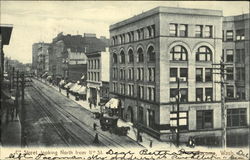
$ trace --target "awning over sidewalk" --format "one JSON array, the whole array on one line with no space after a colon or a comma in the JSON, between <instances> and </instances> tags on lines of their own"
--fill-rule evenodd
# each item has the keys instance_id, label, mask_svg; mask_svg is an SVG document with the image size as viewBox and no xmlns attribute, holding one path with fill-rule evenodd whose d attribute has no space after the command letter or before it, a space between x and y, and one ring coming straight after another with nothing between
<instances>
[{"instance_id":1,"label":"awning over sidewalk","mask_svg":"<svg viewBox=\"0 0 250 160\"><path fill-rule=\"evenodd\" d=\"M64 86L66 88L70 88L73 84L74 86L74 84L70 82L68 83Z\"/></svg>"},{"instance_id":2,"label":"awning over sidewalk","mask_svg":"<svg viewBox=\"0 0 250 160\"><path fill-rule=\"evenodd\" d=\"M43 77L47 76L48 72L46 72L40 77L45 78Z\"/></svg>"},{"instance_id":3,"label":"awning over sidewalk","mask_svg":"<svg viewBox=\"0 0 250 160\"><path fill-rule=\"evenodd\" d=\"M60 87L61 86L65 84L65 80L61 80L59 83Z\"/></svg>"},{"instance_id":4,"label":"awning over sidewalk","mask_svg":"<svg viewBox=\"0 0 250 160\"><path fill-rule=\"evenodd\" d=\"M115 98L111 98L105 105L105 107L114 108L118 108L119 103L119 99Z\"/></svg>"},{"instance_id":5,"label":"awning over sidewalk","mask_svg":"<svg viewBox=\"0 0 250 160\"><path fill-rule=\"evenodd\" d=\"M87 94L86 93L86 87L85 86L81 86L81 88L76 92L81 95Z\"/></svg>"},{"instance_id":6,"label":"awning over sidewalk","mask_svg":"<svg viewBox=\"0 0 250 160\"><path fill-rule=\"evenodd\" d=\"M72 90L72 92L77 93L78 91L81 87L81 85L77 84Z\"/></svg>"}]
</instances>

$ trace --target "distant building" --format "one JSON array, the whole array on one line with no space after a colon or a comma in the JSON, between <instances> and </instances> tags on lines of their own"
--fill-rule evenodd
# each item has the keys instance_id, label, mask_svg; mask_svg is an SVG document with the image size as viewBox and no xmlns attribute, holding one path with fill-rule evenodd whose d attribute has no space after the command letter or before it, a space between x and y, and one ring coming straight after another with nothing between
<instances>
[{"instance_id":1,"label":"distant building","mask_svg":"<svg viewBox=\"0 0 250 160\"><path fill-rule=\"evenodd\" d=\"M87 71L87 58L85 54L85 53L93 50L97 50L100 48L105 48L105 42L103 42L103 40L96 38L96 35L94 34L85 33L84 36L78 35L63 35L63 33L59 33L53 40L51 47L49 48L50 62L50 71L57 77L61 78L65 78L72 81L76 81L81 79L82 77L86 77Z\"/></svg>"},{"instance_id":2,"label":"distant building","mask_svg":"<svg viewBox=\"0 0 250 160\"><path fill-rule=\"evenodd\" d=\"M38 53L39 43L34 43L32 46L32 70L37 76L37 72L38 60Z\"/></svg>"},{"instance_id":3,"label":"distant building","mask_svg":"<svg viewBox=\"0 0 250 160\"><path fill-rule=\"evenodd\" d=\"M98 105L103 99L104 101L108 99L109 91L109 66L109 62L110 58L109 57L110 53L108 48L104 48L99 50L87 53L86 54L88 58L87 73L87 99L90 99Z\"/></svg>"},{"instance_id":4,"label":"distant building","mask_svg":"<svg viewBox=\"0 0 250 160\"><path fill-rule=\"evenodd\" d=\"M49 43L45 43L41 42L42 43L38 43L38 47L37 52L38 50L37 59L37 74L40 76L47 72L48 74L49 70L49 58L48 49L50 45Z\"/></svg>"}]
</instances>

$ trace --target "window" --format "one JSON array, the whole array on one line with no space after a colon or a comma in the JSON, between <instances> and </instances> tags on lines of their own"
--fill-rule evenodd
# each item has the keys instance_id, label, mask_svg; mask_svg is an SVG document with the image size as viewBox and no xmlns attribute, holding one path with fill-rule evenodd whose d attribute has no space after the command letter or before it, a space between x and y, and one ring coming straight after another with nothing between
<instances>
[{"instance_id":1,"label":"window","mask_svg":"<svg viewBox=\"0 0 250 160\"><path fill-rule=\"evenodd\" d=\"M182 130L187 130L188 128L188 112L184 111L180 111L179 114L179 129ZM170 115L170 124L171 128L175 129L176 127L177 129L177 120L178 120L177 116L177 112L171 112Z\"/></svg>"},{"instance_id":2,"label":"window","mask_svg":"<svg viewBox=\"0 0 250 160\"><path fill-rule=\"evenodd\" d=\"M181 88L180 91L179 102L187 102L188 100L188 89L184 88ZM171 88L170 91L170 100L171 102L175 102L177 99L178 91L179 90L175 88Z\"/></svg>"},{"instance_id":3,"label":"window","mask_svg":"<svg viewBox=\"0 0 250 160\"><path fill-rule=\"evenodd\" d=\"M147 95L147 99L151 101L155 101L155 88L153 87L148 87L147 92L148 92Z\"/></svg>"},{"instance_id":4,"label":"window","mask_svg":"<svg viewBox=\"0 0 250 160\"><path fill-rule=\"evenodd\" d=\"M204 33L206 38L211 38L212 36L212 26L205 26L205 33Z\"/></svg>"},{"instance_id":5,"label":"window","mask_svg":"<svg viewBox=\"0 0 250 160\"><path fill-rule=\"evenodd\" d=\"M202 25L196 25L195 28L195 37L202 37L203 27Z\"/></svg>"},{"instance_id":6,"label":"window","mask_svg":"<svg viewBox=\"0 0 250 160\"><path fill-rule=\"evenodd\" d=\"M148 57L148 62L155 62L155 54L154 49L151 45L148 49L147 53Z\"/></svg>"},{"instance_id":7,"label":"window","mask_svg":"<svg viewBox=\"0 0 250 160\"><path fill-rule=\"evenodd\" d=\"M226 41L233 41L233 31L232 30L228 30L227 32L226 30Z\"/></svg>"},{"instance_id":8,"label":"window","mask_svg":"<svg viewBox=\"0 0 250 160\"><path fill-rule=\"evenodd\" d=\"M196 68L196 82L203 82L203 69L201 68Z\"/></svg>"},{"instance_id":9,"label":"window","mask_svg":"<svg viewBox=\"0 0 250 160\"><path fill-rule=\"evenodd\" d=\"M170 68L170 82L176 82L177 80L177 74L178 76L177 68Z\"/></svg>"},{"instance_id":10,"label":"window","mask_svg":"<svg viewBox=\"0 0 250 160\"><path fill-rule=\"evenodd\" d=\"M245 81L245 68L243 67L236 67L236 80L239 81Z\"/></svg>"},{"instance_id":11,"label":"window","mask_svg":"<svg viewBox=\"0 0 250 160\"><path fill-rule=\"evenodd\" d=\"M139 93L138 97L142 99L144 98L144 87L142 86L138 86L138 95Z\"/></svg>"},{"instance_id":12,"label":"window","mask_svg":"<svg viewBox=\"0 0 250 160\"><path fill-rule=\"evenodd\" d=\"M234 98L234 86L228 85L226 86L227 98Z\"/></svg>"},{"instance_id":13,"label":"window","mask_svg":"<svg viewBox=\"0 0 250 160\"><path fill-rule=\"evenodd\" d=\"M129 84L128 87L128 94L129 96L133 96L134 94L134 85L133 84Z\"/></svg>"},{"instance_id":14,"label":"window","mask_svg":"<svg viewBox=\"0 0 250 160\"><path fill-rule=\"evenodd\" d=\"M113 63L116 64L117 62L117 54L115 53L113 53Z\"/></svg>"},{"instance_id":15,"label":"window","mask_svg":"<svg viewBox=\"0 0 250 160\"><path fill-rule=\"evenodd\" d=\"M205 46L200 46L202 47L199 47L197 52L196 53L196 61L211 61L212 59L212 52L209 48Z\"/></svg>"},{"instance_id":16,"label":"window","mask_svg":"<svg viewBox=\"0 0 250 160\"><path fill-rule=\"evenodd\" d=\"M148 33L148 37L151 37L152 35L151 26L148 26L147 29Z\"/></svg>"},{"instance_id":17,"label":"window","mask_svg":"<svg viewBox=\"0 0 250 160\"><path fill-rule=\"evenodd\" d=\"M188 34L187 29L188 31L188 26L186 24L182 24L178 27L180 27L179 32L180 37L187 37L187 32Z\"/></svg>"},{"instance_id":18,"label":"window","mask_svg":"<svg viewBox=\"0 0 250 160\"><path fill-rule=\"evenodd\" d=\"M186 68L180 68L180 78L179 78L181 82L186 82L188 78L188 69Z\"/></svg>"},{"instance_id":19,"label":"window","mask_svg":"<svg viewBox=\"0 0 250 160\"><path fill-rule=\"evenodd\" d=\"M205 82L211 82L212 80L212 69L210 68L206 68L205 71Z\"/></svg>"},{"instance_id":20,"label":"window","mask_svg":"<svg viewBox=\"0 0 250 160\"><path fill-rule=\"evenodd\" d=\"M120 86L120 94L125 94L125 84L121 83Z\"/></svg>"},{"instance_id":21,"label":"window","mask_svg":"<svg viewBox=\"0 0 250 160\"><path fill-rule=\"evenodd\" d=\"M231 49L227 49L226 52L226 61L229 62L233 62L234 57L233 50Z\"/></svg>"},{"instance_id":22,"label":"window","mask_svg":"<svg viewBox=\"0 0 250 160\"><path fill-rule=\"evenodd\" d=\"M170 36L177 36L177 24L170 24L169 27Z\"/></svg>"},{"instance_id":23,"label":"window","mask_svg":"<svg viewBox=\"0 0 250 160\"><path fill-rule=\"evenodd\" d=\"M178 45L178 46L173 47L170 52L171 56L170 55L170 60L179 61L187 61L187 50L182 46Z\"/></svg>"},{"instance_id":24,"label":"window","mask_svg":"<svg viewBox=\"0 0 250 160\"><path fill-rule=\"evenodd\" d=\"M247 119L246 108L238 108L236 109L227 109L227 126L230 127L242 126L246 126L247 124Z\"/></svg>"},{"instance_id":25,"label":"window","mask_svg":"<svg viewBox=\"0 0 250 160\"><path fill-rule=\"evenodd\" d=\"M213 89L211 88L205 88L205 101L210 101L208 102L213 101Z\"/></svg>"},{"instance_id":26,"label":"window","mask_svg":"<svg viewBox=\"0 0 250 160\"><path fill-rule=\"evenodd\" d=\"M236 86L237 91L236 96L237 99L240 100L245 100L246 99L245 92L245 87L243 86Z\"/></svg>"},{"instance_id":27,"label":"window","mask_svg":"<svg viewBox=\"0 0 250 160\"><path fill-rule=\"evenodd\" d=\"M115 82L113 82L113 92L117 92L117 83Z\"/></svg>"},{"instance_id":28,"label":"window","mask_svg":"<svg viewBox=\"0 0 250 160\"><path fill-rule=\"evenodd\" d=\"M239 29L241 30L236 30L236 39L237 41L244 40L245 40L244 31L244 29Z\"/></svg>"},{"instance_id":29,"label":"window","mask_svg":"<svg viewBox=\"0 0 250 160\"><path fill-rule=\"evenodd\" d=\"M243 49L236 49L236 57L235 61L238 63L243 63L244 65L245 61L245 50Z\"/></svg>"},{"instance_id":30,"label":"window","mask_svg":"<svg viewBox=\"0 0 250 160\"><path fill-rule=\"evenodd\" d=\"M144 39L144 29L142 27L140 30L140 40Z\"/></svg>"},{"instance_id":31,"label":"window","mask_svg":"<svg viewBox=\"0 0 250 160\"><path fill-rule=\"evenodd\" d=\"M226 76L227 78L225 79L230 80L234 80L234 76L233 67L227 67L226 70Z\"/></svg>"},{"instance_id":32,"label":"window","mask_svg":"<svg viewBox=\"0 0 250 160\"><path fill-rule=\"evenodd\" d=\"M206 129L213 128L213 111L211 110L200 110L202 111L197 111L197 129Z\"/></svg>"},{"instance_id":33,"label":"window","mask_svg":"<svg viewBox=\"0 0 250 160\"><path fill-rule=\"evenodd\" d=\"M203 88L196 88L196 101L198 102L203 101Z\"/></svg>"},{"instance_id":34,"label":"window","mask_svg":"<svg viewBox=\"0 0 250 160\"><path fill-rule=\"evenodd\" d=\"M151 26L152 30L151 29L152 32L152 37L156 36L155 35L155 25L153 25Z\"/></svg>"},{"instance_id":35,"label":"window","mask_svg":"<svg viewBox=\"0 0 250 160\"><path fill-rule=\"evenodd\" d=\"M148 68L148 81L153 82L155 81L155 68Z\"/></svg>"},{"instance_id":36,"label":"window","mask_svg":"<svg viewBox=\"0 0 250 160\"><path fill-rule=\"evenodd\" d=\"M188 102L188 89L184 88L186 89L180 89L180 102Z\"/></svg>"},{"instance_id":37,"label":"window","mask_svg":"<svg viewBox=\"0 0 250 160\"><path fill-rule=\"evenodd\" d=\"M144 69L142 68L137 68L137 80L141 80L142 82L144 75Z\"/></svg>"},{"instance_id":38,"label":"window","mask_svg":"<svg viewBox=\"0 0 250 160\"><path fill-rule=\"evenodd\" d=\"M138 57L137 62L144 62L143 52L142 48L139 48L137 51L137 53Z\"/></svg>"},{"instance_id":39,"label":"window","mask_svg":"<svg viewBox=\"0 0 250 160\"><path fill-rule=\"evenodd\" d=\"M139 123L143 123L143 107L139 107Z\"/></svg>"},{"instance_id":40,"label":"window","mask_svg":"<svg viewBox=\"0 0 250 160\"><path fill-rule=\"evenodd\" d=\"M130 49L128 53L129 58L128 62L131 63L135 62L134 61L134 58L133 51Z\"/></svg>"},{"instance_id":41,"label":"window","mask_svg":"<svg viewBox=\"0 0 250 160\"><path fill-rule=\"evenodd\" d=\"M129 71L128 75L128 79L131 80L135 79L134 78L134 68L129 68L129 70L127 71Z\"/></svg>"},{"instance_id":42,"label":"window","mask_svg":"<svg viewBox=\"0 0 250 160\"><path fill-rule=\"evenodd\" d=\"M155 126L155 111L153 110L148 109L148 115L149 127L154 128Z\"/></svg>"},{"instance_id":43,"label":"window","mask_svg":"<svg viewBox=\"0 0 250 160\"><path fill-rule=\"evenodd\" d=\"M123 64L125 63L125 55L124 51L121 51L120 56L121 60L120 58L120 63Z\"/></svg>"}]
</instances>

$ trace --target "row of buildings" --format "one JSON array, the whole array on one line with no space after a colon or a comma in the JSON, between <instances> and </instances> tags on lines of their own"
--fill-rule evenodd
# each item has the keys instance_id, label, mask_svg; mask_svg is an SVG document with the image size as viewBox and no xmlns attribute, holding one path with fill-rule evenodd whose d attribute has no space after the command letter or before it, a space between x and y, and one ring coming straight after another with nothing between
<instances>
[{"instance_id":1,"label":"row of buildings","mask_svg":"<svg viewBox=\"0 0 250 160\"><path fill-rule=\"evenodd\" d=\"M180 101L179 121L180 125L180 141L186 141L190 137L196 137L197 143L208 145L220 145L223 131L222 121L221 96L221 76L218 71L218 65L222 60L225 64L225 91L227 114L227 137L228 145L246 145L248 141L249 127L249 94L250 89L249 84L249 13L236 16L223 17L222 11L217 10L195 9L164 7L158 7L110 26L110 41L109 49L97 50L88 50L83 43L79 41L80 48L54 47L48 49L48 56L55 53L59 55L53 63L49 63L48 69L55 75L59 73L62 78L69 74L57 65L69 60L63 56L79 51L87 56L86 67L80 70L87 75L87 97L94 97L99 101L104 95L108 98L117 99L120 118L128 122L132 122L138 129L164 141L171 141L175 133L177 117L176 97L179 92ZM53 40L52 45L64 46L60 41ZM178 78L180 82L180 93L178 89Z\"/></svg>"}]
</instances>

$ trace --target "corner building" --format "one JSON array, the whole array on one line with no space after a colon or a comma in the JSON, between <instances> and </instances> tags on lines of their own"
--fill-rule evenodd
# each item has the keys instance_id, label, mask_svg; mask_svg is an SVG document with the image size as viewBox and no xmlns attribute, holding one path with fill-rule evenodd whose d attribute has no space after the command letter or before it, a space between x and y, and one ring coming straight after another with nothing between
<instances>
[{"instance_id":1,"label":"corner building","mask_svg":"<svg viewBox=\"0 0 250 160\"><path fill-rule=\"evenodd\" d=\"M120 117L126 121L131 122L141 130L157 138L167 141L173 141L175 135L175 129L177 121L176 111L177 77L180 81L180 140L184 142L191 136L206 136L221 137L221 111L220 102L221 98L220 89L220 84L215 82L220 80L220 76L212 73L212 63L219 63L222 55L222 12L216 10L194 9L163 7L158 7L123 21L117 23L110 26L110 34L112 42L110 49L110 97L118 98L121 102L119 108ZM220 143L215 140L215 143Z\"/></svg>"}]
</instances>

